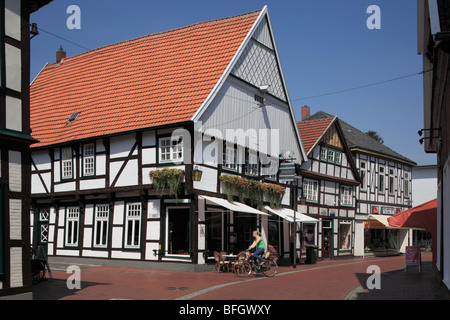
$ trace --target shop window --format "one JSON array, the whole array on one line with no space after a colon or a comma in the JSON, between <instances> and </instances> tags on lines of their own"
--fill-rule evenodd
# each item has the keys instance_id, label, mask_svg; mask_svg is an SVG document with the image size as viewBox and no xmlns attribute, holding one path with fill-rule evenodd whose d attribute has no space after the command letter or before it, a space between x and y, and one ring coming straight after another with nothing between
<instances>
[{"instance_id":1,"label":"shop window","mask_svg":"<svg viewBox=\"0 0 450 320\"><path fill-rule=\"evenodd\" d=\"M351 221L340 221L339 224L339 249L342 250L351 250L352 244L352 228Z\"/></svg>"}]
</instances>

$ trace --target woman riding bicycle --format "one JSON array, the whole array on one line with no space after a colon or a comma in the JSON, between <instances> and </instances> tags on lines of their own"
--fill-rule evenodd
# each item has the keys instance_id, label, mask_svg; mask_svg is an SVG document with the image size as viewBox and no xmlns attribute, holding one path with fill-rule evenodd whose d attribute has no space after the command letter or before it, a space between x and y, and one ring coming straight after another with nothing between
<instances>
[{"instance_id":1,"label":"woman riding bicycle","mask_svg":"<svg viewBox=\"0 0 450 320\"><path fill-rule=\"evenodd\" d=\"M252 248L256 248L256 250L253 254L254 257L259 260L259 264L261 265L266 261L259 256L265 252L265 247L264 242L261 236L261 233L257 231L253 231L253 234L252 234L255 239L253 243L249 246L248 250L251 250Z\"/></svg>"}]
</instances>

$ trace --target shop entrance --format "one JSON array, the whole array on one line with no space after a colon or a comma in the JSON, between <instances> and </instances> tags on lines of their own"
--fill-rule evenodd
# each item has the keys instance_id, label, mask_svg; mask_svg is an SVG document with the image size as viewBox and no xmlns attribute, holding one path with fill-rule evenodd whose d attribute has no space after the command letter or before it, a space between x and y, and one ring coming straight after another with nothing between
<instances>
[{"instance_id":1,"label":"shop entrance","mask_svg":"<svg viewBox=\"0 0 450 320\"><path fill-rule=\"evenodd\" d=\"M333 244L332 237L333 239L332 230L332 220L323 220L322 223L322 258L327 259L332 257Z\"/></svg>"},{"instance_id":2,"label":"shop entrance","mask_svg":"<svg viewBox=\"0 0 450 320\"><path fill-rule=\"evenodd\" d=\"M257 229L257 219L255 215L245 215L239 212L235 217L234 226L236 243L232 245L232 250L236 253L246 249L251 245L253 241L252 232Z\"/></svg>"}]
</instances>

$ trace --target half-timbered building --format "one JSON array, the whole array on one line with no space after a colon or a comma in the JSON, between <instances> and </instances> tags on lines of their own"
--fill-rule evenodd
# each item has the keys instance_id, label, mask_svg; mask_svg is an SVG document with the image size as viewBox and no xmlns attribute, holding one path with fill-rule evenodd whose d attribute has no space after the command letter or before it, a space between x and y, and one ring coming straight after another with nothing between
<instances>
[{"instance_id":1,"label":"half-timbered building","mask_svg":"<svg viewBox=\"0 0 450 320\"><path fill-rule=\"evenodd\" d=\"M300 166L298 183L300 196L306 203L299 203L299 211L318 219L318 223L307 222L302 224L299 237L302 242L302 248L306 245L318 245L318 257L324 259L330 258L353 257L354 253L356 205L356 191L360 180L354 159L348 147L337 117L330 117L316 120L305 120L298 122L298 129L309 160Z\"/></svg>"},{"instance_id":2,"label":"half-timbered building","mask_svg":"<svg viewBox=\"0 0 450 320\"><path fill-rule=\"evenodd\" d=\"M355 255L360 256L373 254L384 255L397 254L403 252L405 247L408 243L408 231L396 228L391 228L387 222L388 217L412 207L412 168L416 163L391 149L344 121L338 119L347 143L355 159L356 166L360 176L361 182L355 189L357 202L355 220ZM325 119L333 116L321 111L311 115L308 119Z\"/></svg>"},{"instance_id":3,"label":"half-timbered building","mask_svg":"<svg viewBox=\"0 0 450 320\"><path fill-rule=\"evenodd\" d=\"M31 298L31 271L29 210L31 190L30 185L31 174L30 159L30 144L37 141L31 136L29 111L30 107L29 99L30 49L30 25L29 20L30 14L51 1L0 0L0 297Z\"/></svg>"},{"instance_id":4,"label":"half-timbered building","mask_svg":"<svg viewBox=\"0 0 450 320\"><path fill-rule=\"evenodd\" d=\"M272 205L292 207L289 186L280 182L277 173L280 151L295 154L295 164L300 165L305 158L282 70L267 7L259 11L228 18L205 22L109 45L69 58L60 49L57 62L46 64L31 86L31 124L34 136L40 141L32 148L32 215L34 244L47 247L49 256L116 259L150 262L182 262L194 265L203 264L214 251L237 252L248 247L253 229L262 231L266 244L271 236L283 250L290 231L285 225L270 222L275 218L263 207ZM249 186L253 182L260 187L259 199L251 195ZM284 135L295 139L283 139Z\"/></svg>"}]
</instances>

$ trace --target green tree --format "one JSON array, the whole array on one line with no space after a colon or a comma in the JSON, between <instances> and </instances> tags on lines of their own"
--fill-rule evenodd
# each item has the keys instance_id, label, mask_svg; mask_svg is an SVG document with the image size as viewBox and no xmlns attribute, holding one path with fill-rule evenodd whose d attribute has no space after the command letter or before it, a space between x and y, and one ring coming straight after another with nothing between
<instances>
[{"instance_id":1,"label":"green tree","mask_svg":"<svg viewBox=\"0 0 450 320\"><path fill-rule=\"evenodd\" d=\"M375 131L371 130L370 130L365 133L366 134L376 140L381 143L384 143L384 141L382 137Z\"/></svg>"}]
</instances>

